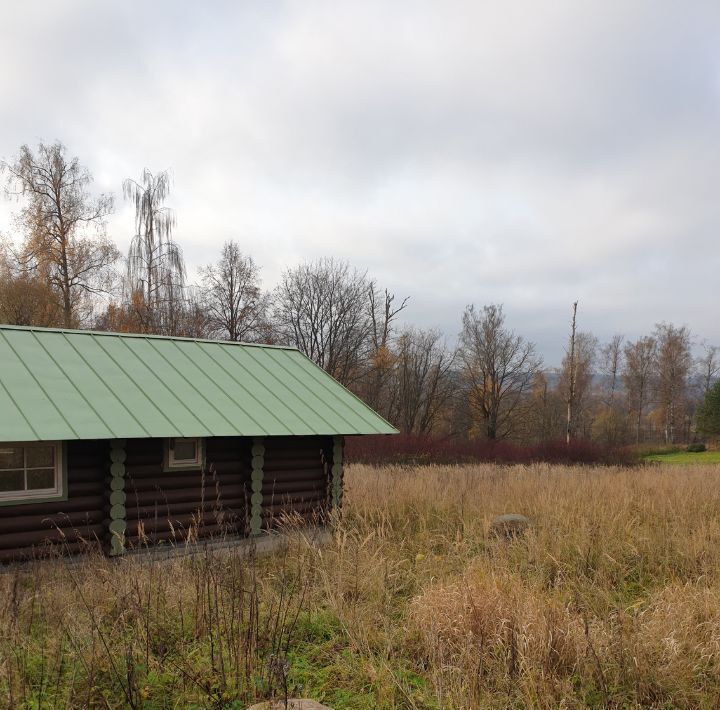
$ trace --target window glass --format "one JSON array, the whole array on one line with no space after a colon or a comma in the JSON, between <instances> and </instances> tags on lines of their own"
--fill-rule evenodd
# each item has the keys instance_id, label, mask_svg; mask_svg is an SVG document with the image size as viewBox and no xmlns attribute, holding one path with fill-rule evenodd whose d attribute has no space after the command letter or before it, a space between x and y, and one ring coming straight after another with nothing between
<instances>
[{"instance_id":1,"label":"window glass","mask_svg":"<svg viewBox=\"0 0 720 710\"><path fill-rule=\"evenodd\" d=\"M32 500L34 498L41 498L45 495L57 496L62 495L62 483L59 457L60 445L56 443L33 443L31 444L0 445L0 502Z\"/></svg>"},{"instance_id":2,"label":"window glass","mask_svg":"<svg viewBox=\"0 0 720 710\"><path fill-rule=\"evenodd\" d=\"M55 447L51 446L33 446L27 447L26 456L26 468L50 468L54 467L54 457Z\"/></svg>"},{"instance_id":3,"label":"window glass","mask_svg":"<svg viewBox=\"0 0 720 710\"><path fill-rule=\"evenodd\" d=\"M193 439L174 439L174 446L173 457L176 462L187 461L192 462L197 461L197 440Z\"/></svg>"},{"instance_id":4,"label":"window glass","mask_svg":"<svg viewBox=\"0 0 720 710\"><path fill-rule=\"evenodd\" d=\"M24 451L23 447L16 447L0 446L0 470L5 469L22 469L24 466Z\"/></svg>"},{"instance_id":5,"label":"window glass","mask_svg":"<svg viewBox=\"0 0 720 710\"><path fill-rule=\"evenodd\" d=\"M37 490L53 488L55 487L55 471L54 467L49 469L32 469L27 471L27 490Z\"/></svg>"},{"instance_id":6,"label":"window glass","mask_svg":"<svg viewBox=\"0 0 720 710\"><path fill-rule=\"evenodd\" d=\"M0 492L20 491L24 490L24 470L5 470L0 472Z\"/></svg>"}]
</instances>

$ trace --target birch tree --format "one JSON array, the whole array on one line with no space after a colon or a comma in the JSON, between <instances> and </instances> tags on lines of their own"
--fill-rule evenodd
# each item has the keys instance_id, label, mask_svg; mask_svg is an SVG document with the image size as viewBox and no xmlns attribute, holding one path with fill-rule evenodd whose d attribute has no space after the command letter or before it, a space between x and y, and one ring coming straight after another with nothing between
<instances>
[{"instance_id":1,"label":"birch tree","mask_svg":"<svg viewBox=\"0 0 720 710\"><path fill-rule=\"evenodd\" d=\"M480 311L472 305L467 307L463 315L463 326L460 336L459 355L468 401L476 419L480 422L486 437L492 440L505 438L511 435L515 426L515 416L523 405L525 396L530 388L541 364L534 345L515 333L506 326L502 305L486 305Z\"/></svg>"},{"instance_id":2,"label":"birch tree","mask_svg":"<svg viewBox=\"0 0 720 710\"><path fill-rule=\"evenodd\" d=\"M657 342L653 336L645 336L634 342L627 343L624 348L624 364L622 375L626 390L628 402L628 408L635 416L635 438L637 444L641 442L642 422L645 411L651 396L653 380L657 358Z\"/></svg>"},{"instance_id":3,"label":"birch tree","mask_svg":"<svg viewBox=\"0 0 720 710\"><path fill-rule=\"evenodd\" d=\"M119 257L118 249L105 235L106 217L112 212L113 200L111 195L105 193L94 198L89 192L92 176L76 157L69 159L62 143L40 144L35 152L26 145L21 146L19 154L13 161L0 164L7 177L7 193L25 202L19 216L26 238L20 254L26 272L34 272L57 292L61 303L63 326L70 328L79 326L90 310L92 296L110 291L114 275L113 266Z\"/></svg>"},{"instance_id":4,"label":"birch tree","mask_svg":"<svg viewBox=\"0 0 720 710\"><path fill-rule=\"evenodd\" d=\"M559 389L563 393L566 406L566 443L580 434L586 438L590 433L594 370L598 343L597 339L593 334L586 332L573 332L571 339L571 346L563 361L560 372Z\"/></svg>"},{"instance_id":5,"label":"birch tree","mask_svg":"<svg viewBox=\"0 0 720 710\"><path fill-rule=\"evenodd\" d=\"M704 354L698 359L697 364L698 373L700 377L703 397L707 395L713 384L720 375L720 350L717 346L709 345L705 342L703 345Z\"/></svg>"},{"instance_id":6,"label":"birch tree","mask_svg":"<svg viewBox=\"0 0 720 710\"><path fill-rule=\"evenodd\" d=\"M622 390L623 348L624 335L616 334L606 344L601 347L599 355L599 372L602 378L600 387L602 410L598 418L599 433L608 444L617 444L624 436L626 425L626 418L623 411Z\"/></svg>"},{"instance_id":7,"label":"birch tree","mask_svg":"<svg viewBox=\"0 0 720 710\"><path fill-rule=\"evenodd\" d=\"M201 285L201 297L205 307L209 330L213 336L231 341L256 340L263 329L268 299L262 294L260 286L260 270L250 255L244 255L235 241L228 241L223 246L220 260L216 263L200 269Z\"/></svg>"},{"instance_id":8,"label":"birch tree","mask_svg":"<svg viewBox=\"0 0 720 710\"><path fill-rule=\"evenodd\" d=\"M662 409L665 443L675 443L678 427L686 406L688 380L693 364L691 352L691 336L688 327L664 323L656 324L654 336L657 343L657 385L658 403Z\"/></svg>"},{"instance_id":9,"label":"birch tree","mask_svg":"<svg viewBox=\"0 0 720 710\"><path fill-rule=\"evenodd\" d=\"M174 334L176 329L175 314L183 305L186 272L182 251L173 238L173 231L176 225L175 213L164 204L170 193L171 177L167 170L155 175L145 168L139 182L127 178L123 183L123 196L135 206L135 233L131 241L127 262L128 298L129 302L136 305L140 322L145 332L158 332L170 335Z\"/></svg>"}]
</instances>

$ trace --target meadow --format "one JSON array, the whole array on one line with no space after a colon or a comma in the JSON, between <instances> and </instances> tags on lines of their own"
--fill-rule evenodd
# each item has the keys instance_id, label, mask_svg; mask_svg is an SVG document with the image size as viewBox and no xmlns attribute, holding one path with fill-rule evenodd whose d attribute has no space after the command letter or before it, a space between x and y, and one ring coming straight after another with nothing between
<instances>
[{"instance_id":1,"label":"meadow","mask_svg":"<svg viewBox=\"0 0 720 710\"><path fill-rule=\"evenodd\" d=\"M661 453L651 454L643 458L646 462L650 462L685 465L686 464L701 464L705 465L712 464L720 464L720 451L715 450L698 452L690 452L683 450L666 453Z\"/></svg>"},{"instance_id":2,"label":"meadow","mask_svg":"<svg viewBox=\"0 0 720 710\"><path fill-rule=\"evenodd\" d=\"M244 708L256 699L287 694L314 698L337 708L377 708L716 707L720 702L720 467L659 465L625 468L548 465L507 466L483 465L405 467L350 465L344 504L323 545L313 545L302 528L287 520L288 547L271 555L249 557L234 547L168 560L136 556L114 561L91 556L71 562L60 560L13 568L0 575L0 704L15 707ZM492 517L510 512L528 515L533 526L525 536L506 541L488 534Z\"/></svg>"}]
</instances>

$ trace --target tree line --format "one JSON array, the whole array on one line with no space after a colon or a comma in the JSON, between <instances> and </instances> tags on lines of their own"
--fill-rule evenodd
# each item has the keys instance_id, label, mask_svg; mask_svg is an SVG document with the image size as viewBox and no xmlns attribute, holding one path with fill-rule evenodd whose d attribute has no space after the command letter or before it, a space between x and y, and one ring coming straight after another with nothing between
<instances>
[{"instance_id":1,"label":"tree line","mask_svg":"<svg viewBox=\"0 0 720 710\"><path fill-rule=\"evenodd\" d=\"M258 264L234 241L225 242L217 260L200 268L197 283L189 283L181 247L174 238L176 215L166 204L172 185L170 173L144 170L137 180L128 177L122 184L122 197L134 207L133 237L124 256L107 234L107 219L116 204L112 194L93 195L91 173L58 142L31 148L24 144L15 158L0 163L7 195L19 201L15 221L16 239L0 241L0 322L19 325L55 326L294 345L404 432L533 442L564 438L590 439L613 445L654 441L685 442L697 436L696 412L720 376L720 350L705 344L701 358L692 356L693 336L686 327L659 322L651 333L631 342L619 334L602 344L593 334L577 329L575 303L566 353L560 368L546 368L534 344L508 327L502 304L466 307L456 345L451 348L440 330L417 328L400 321L410 304L346 262L327 257L286 269L275 289L263 290Z\"/></svg>"}]
</instances>

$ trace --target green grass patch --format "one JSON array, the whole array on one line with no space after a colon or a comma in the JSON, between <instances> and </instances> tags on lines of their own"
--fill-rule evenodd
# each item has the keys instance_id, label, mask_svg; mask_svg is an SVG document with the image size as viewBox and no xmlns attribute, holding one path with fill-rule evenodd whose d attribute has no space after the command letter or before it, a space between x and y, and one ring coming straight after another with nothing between
<instances>
[{"instance_id":1,"label":"green grass patch","mask_svg":"<svg viewBox=\"0 0 720 710\"><path fill-rule=\"evenodd\" d=\"M653 454L642 457L645 462L655 462L673 464L720 464L720 451L691 452L683 451L678 451L670 453Z\"/></svg>"}]
</instances>

